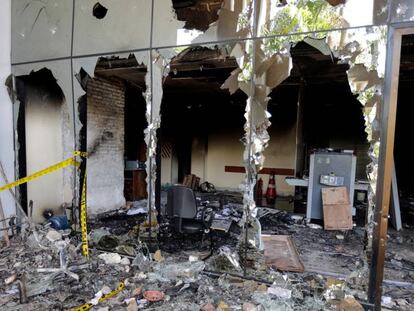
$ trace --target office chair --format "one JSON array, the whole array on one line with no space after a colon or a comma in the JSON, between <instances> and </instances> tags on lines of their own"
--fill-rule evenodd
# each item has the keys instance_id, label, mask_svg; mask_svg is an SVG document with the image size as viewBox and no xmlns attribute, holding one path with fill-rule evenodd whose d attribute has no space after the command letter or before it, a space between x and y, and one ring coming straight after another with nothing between
<instances>
[{"instance_id":1,"label":"office chair","mask_svg":"<svg viewBox=\"0 0 414 311\"><path fill-rule=\"evenodd\" d=\"M211 209L210 212L206 202L200 206L197 206L197 201L193 190L187 187L180 185L174 185L168 190L166 214L167 218L170 220L170 224L174 232L181 234L202 234L200 248L202 247L205 235L205 234L209 234L210 238L210 251L212 252L213 248L212 233L210 227L213 220L213 214ZM199 215L201 211L201 215Z\"/></svg>"}]
</instances>

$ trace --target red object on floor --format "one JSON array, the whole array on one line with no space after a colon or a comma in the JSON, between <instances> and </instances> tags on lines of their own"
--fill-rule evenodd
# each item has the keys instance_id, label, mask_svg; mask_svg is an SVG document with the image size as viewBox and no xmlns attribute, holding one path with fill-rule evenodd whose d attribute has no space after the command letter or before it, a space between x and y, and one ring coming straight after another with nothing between
<instances>
[{"instance_id":1,"label":"red object on floor","mask_svg":"<svg viewBox=\"0 0 414 311\"><path fill-rule=\"evenodd\" d=\"M269 205L273 205L275 204L276 194L275 175L274 173L271 173L266 193L267 204Z\"/></svg>"}]
</instances>

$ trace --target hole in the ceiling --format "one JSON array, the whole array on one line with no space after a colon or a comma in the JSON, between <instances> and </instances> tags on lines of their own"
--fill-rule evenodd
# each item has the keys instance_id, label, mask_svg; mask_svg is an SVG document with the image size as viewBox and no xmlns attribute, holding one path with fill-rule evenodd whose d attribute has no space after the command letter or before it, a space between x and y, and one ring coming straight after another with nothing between
<instances>
[{"instance_id":1,"label":"hole in the ceiling","mask_svg":"<svg viewBox=\"0 0 414 311\"><path fill-rule=\"evenodd\" d=\"M218 17L218 13L222 6L223 6L224 0L172 0L172 4L177 16L177 20L185 22L184 29L196 29L204 32L208 29L211 23L217 21Z\"/></svg>"},{"instance_id":2,"label":"hole in the ceiling","mask_svg":"<svg viewBox=\"0 0 414 311\"><path fill-rule=\"evenodd\" d=\"M94 6L93 9L93 16L97 18L98 19L102 19L106 16L108 9L100 4L98 1Z\"/></svg>"},{"instance_id":3,"label":"hole in the ceiling","mask_svg":"<svg viewBox=\"0 0 414 311\"><path fill-rule=\"evenodd\" d=\"M335 6L342 4L345 4L346 2L346 0L327 0L327 1L330 5Z\"/></svg>"}]
</instances>

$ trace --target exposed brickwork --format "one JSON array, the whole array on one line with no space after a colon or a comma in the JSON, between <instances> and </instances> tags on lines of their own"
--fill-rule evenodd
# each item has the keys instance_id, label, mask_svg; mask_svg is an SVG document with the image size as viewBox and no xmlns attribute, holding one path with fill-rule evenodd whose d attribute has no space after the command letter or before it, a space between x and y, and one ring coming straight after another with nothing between
<instances>
[{"instance_id":1,"label":"exposed brickwork","mask_svg":"<svg viewBox=\"0 0 414 311\"><path fill-rule=\"evenodd\" d=\"M117 208L125 204L125 199L123 194L124 182L124 117L125 95L125 86L120 82L98 78L94 78L89 81L87 88L87 146L89 154L87 165L87 169L88 195L87 199L88 205L88 212L93 214Z\"/></svg>"}]
</instances>

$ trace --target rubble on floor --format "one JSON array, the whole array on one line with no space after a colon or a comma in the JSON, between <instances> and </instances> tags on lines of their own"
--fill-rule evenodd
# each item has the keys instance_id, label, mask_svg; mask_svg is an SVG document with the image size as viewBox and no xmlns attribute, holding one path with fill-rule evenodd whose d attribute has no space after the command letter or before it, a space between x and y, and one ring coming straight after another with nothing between
<instances>
[{"instance_id":1,"label":"rubble on floor","mask_svg":"<svg viewBox=\"0 0 414 311\"><path fill-rule=\"evenodd\" d=\"M86 304L94 310L247 310L363 310L360 301L366 300L367 271L363 259L363 249L364 230L358 227L346 232L329 232L306 225L301 217L293 217L289 213L260 207L258 215L263 234L274 235L288 235L294 241L305 267L305 272L283 272L266 264L264 252L253 248L245 249L240 237L243 231L239 224L242 214L242 203L234 196L222 197L209 194L217 218L232 222L228 231L215 230L212 256L206 244L204 248L195 248L197 237L181 238L162 231L155 243L144 243L140 237L145 214L128 212L124 210L102 215L89 224L89 259L81 255L81 234L70 230L60 230L39 226L35 232L14 236L9 247L1 246L0 251L0 277L4 282L0 290L0 310L66 310ZM384 307L401 310L412 310L414 287L410 287L413 281L412 231L403 233L391 233L386 261L394 270L403 271L396 283L384 282ZM144 208L143 204L136 204L129 207L136 209ZM385 277L395 280L388 270ZM402 237L405 250L400 249Z\"/></svg>"}]
</instances>

